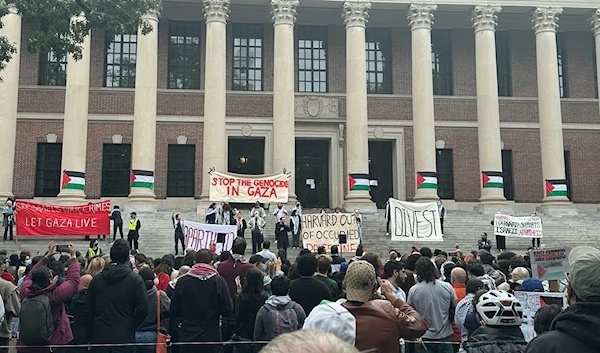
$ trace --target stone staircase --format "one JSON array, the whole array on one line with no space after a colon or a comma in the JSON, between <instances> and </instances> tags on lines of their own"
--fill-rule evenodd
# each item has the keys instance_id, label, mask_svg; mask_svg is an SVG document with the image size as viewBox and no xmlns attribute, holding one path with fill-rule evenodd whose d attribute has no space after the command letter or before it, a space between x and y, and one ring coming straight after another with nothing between
<instances>
[{"instance_id":1,"label":"stone staircase","mask_svg":"<svg viewBox=\"0 0 600 353\"><path fill-rule=\"evenodd\" d=\"M421 247L425 246L451 252L458 243L463 251L475 250L481 232L489 233L495 249L495 239L492 234L491 216L465 211L448 211L445 221L445 240L441 242L392 242L386 234L386 224L383 211L373 214L363 214L363 238L367 251L378 253L386 257L389 249L395 249L403 253L410 251L411 246ZM576 216L554 217L542 217L545 236L541 243L547 247L588 245L600 247L600 213L587 213ZM155 257L174 252L173 243L173 230L170 217L172 212L159 211L154 213L137 213L143 225L140 234L140 251L147 255ZM30 238L19 238L19 242L6 242L0 245L0 249L6 249L9 254L18 252L26 247L33 252L43 254L47 247L48 238ZM524 251L531 245L530 240L515 238L507 238L507 246L508 250ZM76 238L51 238L58 244L73 242L82 253L87 250L89 243L78 237ZM274 232L275 220L273 216L268 215L264 233L267 240L275 240ZM182 211L182 216L187 220L199 222L204 221L204 216L190 211ZM99 242L104 252L109 252L110 240ZM305 213L319 212L316 210L305 210ZM250 231L246 230L246 237L250 238ZM296 253L290 253L290 258L295 258ZM250 210L239 210L247 214ZM343 254L347 256L354 254Z\"/></svg>"}]
</instances>

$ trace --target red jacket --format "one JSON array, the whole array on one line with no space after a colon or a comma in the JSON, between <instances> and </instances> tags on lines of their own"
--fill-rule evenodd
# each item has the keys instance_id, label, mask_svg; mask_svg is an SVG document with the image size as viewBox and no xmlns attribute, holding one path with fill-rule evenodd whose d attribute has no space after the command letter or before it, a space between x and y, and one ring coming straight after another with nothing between
<instances>
[{"instance_id":1,"label":"red jacket","mask_svg":"<svg viewBox=\"0 0 600 353\"><path fill-rule=\"evenodd\" d=\"M80 265L74 258L67 262L68 266L65 280L60 285L52 284L41 290L33 292L30 289L32 282L30 275L35 268L49 265L49 260L45 257L37 263L29 273L22 284L19 296L21 301L28 297L43 294L47 294L49 299L54 322L59 321L58 327L54 332L49 342L50 345L65 345L74 339L64 306L64 302L70 298L76 293L80 278ZM19 351L30 353L44 352L50 352L49 348L20 347ZM18 346L24 346L24 344L19 338Z\"/></svg>"},{"instance_id":2,"label":"red jacket","mask_svg":"<svg viewBox=\"0 0 600 353\"><path fill-rule=\"evenodd\" d=\"M171 280L170 281L170 276L164 273L160 273L157 277L159 281L156 287L157 287L158 290L165 291L168 286L168 285Z\"/></svg>"},{"instance_id":3,"label":"red jacket","mask_svg":"<svg viewBox=\"0 0 600 353\"><path fill-rule=\"evenodd\" d=\"M5 271L0 275L1 278L10 282L16 285L16 282L14 277L9 273Z\"/></svg>"}]
</instances>

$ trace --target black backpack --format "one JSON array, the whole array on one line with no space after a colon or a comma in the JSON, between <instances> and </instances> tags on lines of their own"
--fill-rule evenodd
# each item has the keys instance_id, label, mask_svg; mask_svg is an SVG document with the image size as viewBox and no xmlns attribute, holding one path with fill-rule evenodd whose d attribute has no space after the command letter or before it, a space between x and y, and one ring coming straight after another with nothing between
<instances>
[{"instance_id":1,"label":"black backpack","mask_svg":"<svg viewBox=\"0 0 600 353\"><path fill-rule=\"evenodd\" d=\"M56 322L53 319L50 302L48 295L44 294L26 298L21 304L20 317L20 339L27 345L44 345L48 344L52 336L58 325L62 312L62 306Z\"/></svg>"}]
</instances>

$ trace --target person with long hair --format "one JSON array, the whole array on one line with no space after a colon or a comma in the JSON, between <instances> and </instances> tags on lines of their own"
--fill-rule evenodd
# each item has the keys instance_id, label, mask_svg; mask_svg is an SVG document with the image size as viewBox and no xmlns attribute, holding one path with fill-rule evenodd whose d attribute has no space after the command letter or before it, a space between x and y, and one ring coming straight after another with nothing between
<instances>
[{"instance_id":1,"label":"person with long hair","mask_svg":"<svg viewBox=\"0 0 600 353\"><path fill-rule=\"evenodd\" d=\"M160 259L158 264L153 271L156 273L159 283L155 286L158 290L165 291L170 281L171 281L172 265L169 260L166 262L164 258Z\"/></svg>"},{"instance_id":2,"label":"person with long hair","mask_svg":"<svg viewBox=\"0 0 600 353\"><path fill-rule=\"evenodd\" d=\"M205 221L208 224L215 224L216 222L217 212L217 208L216 203L212 203L208 208L206 212Z\"/></svg>"},{"instance_id":3,"label":"person with long hair","mask_svg":"<svg viewBox=\"0 0 600 353\"><path fill-rule=\"evenodd\" d=\"M89 262L89 263L86 270L86 274L91 276L94 277L98 274L104 269L106 262L102 257L98 257L93 259Z\"/></svg>"},{"instance_id":4,"label":"person with long hair","mask_svg":"<svg viewBox=\"0 0 600 353\"><path fill-rule=\"evenodd\" d=\"M234 336L231 338L236 341L248 341L252 340L254 333L254 329L256 318L258 311L265 303L268 298L268 294L263 290L263 273L256 268L252 268L248 272L245 278L243 285L239 277L236 279L237 293L234 297L234 311L236 318L236 325L234 331ZM257 351L253 344L234 345L234 353L254 353Z\"/></svg>"}]
</instances>

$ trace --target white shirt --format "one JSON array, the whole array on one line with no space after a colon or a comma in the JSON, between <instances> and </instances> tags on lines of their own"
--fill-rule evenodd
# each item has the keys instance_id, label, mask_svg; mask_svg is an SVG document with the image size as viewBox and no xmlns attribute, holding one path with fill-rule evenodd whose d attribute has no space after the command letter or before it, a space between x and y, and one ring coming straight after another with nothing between
<instances>
[{"instance_id":1,"label":"white shirt","mask_svg":"<svg viewBox=\"0 0 600 353\"><path fill-rule=\"evenodd\" d=\"M390 281L389 284L389 285L392 290L392 292L396 297L401 299L406 302L407 299L406 296L405 292L400 287L396 288L394 286ZM379 288L377 292L378 292L379 295L383 295L381 293L381 288Z\"/></svg>"},{"instance_id":2,"label":"white shirt","mask_svg":"<svg viewBox=\"0 0 600 353\"><path fill-rule=\"evenodd\" d=\"M259 252L255 254L258 255L262 256L262 257L274 262L276 261L276 256L274 253L267 249L264 249Z\"/></svg>"},{"instance_id":3,"label":"white shirt","mask_svg":"<svg viewBox=\"0 0 600 353\"><path fill-rule=\"evenodd\" d=\"M288 213L284 208L279 209L275 210L274 215L276 215L278 221Z\"/></svg>"}]
</instances>

